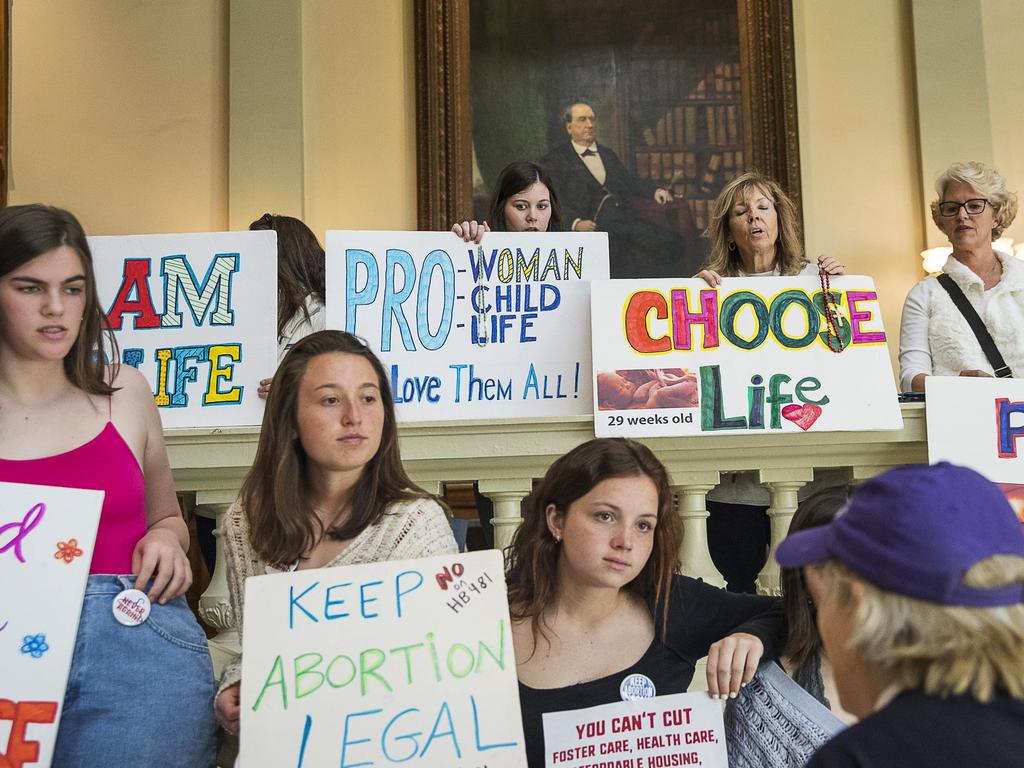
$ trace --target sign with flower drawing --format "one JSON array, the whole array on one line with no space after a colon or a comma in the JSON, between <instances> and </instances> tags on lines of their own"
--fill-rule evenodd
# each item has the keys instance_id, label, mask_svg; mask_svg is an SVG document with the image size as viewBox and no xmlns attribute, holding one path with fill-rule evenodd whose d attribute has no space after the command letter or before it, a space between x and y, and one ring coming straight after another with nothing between
<instances>
[{"instance_id":1,"label":"sign with flower drawing","mask_svg":"<svg viewBox=\"0 0 1024 768\"><path fill-rule=\"evenodd\" d=\"M0 584L4 584L0 597L0 721L0 765L50 766L56 735L103 498L103 492L0 482Z\"/></svg>"}]
</instances>

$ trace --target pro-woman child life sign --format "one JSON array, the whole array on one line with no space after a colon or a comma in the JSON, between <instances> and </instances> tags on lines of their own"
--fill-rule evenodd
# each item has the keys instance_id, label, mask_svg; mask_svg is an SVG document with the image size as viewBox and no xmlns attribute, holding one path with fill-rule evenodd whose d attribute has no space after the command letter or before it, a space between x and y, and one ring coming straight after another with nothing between
<instances>
[{"instance_id":1,"label":"pro-woman child life sign","mask_svg":"<svg viewBox=\"0 0 1024 768\"><path fill-rule=\"evenodd\" d=\"M273 375L277 362L276 323L277 288L276 233L264 231L90 237L100 300L119 345L121 363L139 369L149 381L165 428L246 426L261 424L264 405L257 395L259 380Z\"/></svg>"},{"instance_id":2,"label":"pro-woman child life sign","mask_svg":"<svg viewBox=\"0 0 1024 768\"><path fill-rule=\"evenodd\" d=\"M592 399L590 345L590 280L608 277L607 235L603 233L488 233L478 247L449 233L328 231L327 236L327 325L362 337L386 364L400 420L417 421L590 414Z\"/></svg>"},{"instance_id":3,"label":"pro-woman child life sign","mask_svg":"<svg viewBox=\"0 0 1024 768\"><path fill-rule=\"evenodd\" d=\"M54 749L100 513L104 492L0 482L0 590L0 766L50 766Z\"/></svg>"},{"instance_id":4,"label":"pro-woman child life sign","mask_svg":"<svg viewBox=\"0 0 1024 768\"><path fill-rule=\"evenodd\" d=\"M241 766L325 767L400 766L407 768L522 768L526 762L501 552L493 550L421 559L312 570L252 577L246 583L241 700Z\"/></svg>"},{"instance_id":5,"label":"pro-woman child life sign","mask_svg":"<svg viewBox=\"0 0 1024 768\"><path fill-rule=\"evenodd\" d=\"M825 293L816 277L728 278L716 289L699 279L604 281L592 283L595 433L599 436L643 436L790 433L810 431L899 429L902 422L877 295L870 277L850 276L831 280L828 308L835 308L834 322L828 323Z\"/></svg>"}]
</instances>

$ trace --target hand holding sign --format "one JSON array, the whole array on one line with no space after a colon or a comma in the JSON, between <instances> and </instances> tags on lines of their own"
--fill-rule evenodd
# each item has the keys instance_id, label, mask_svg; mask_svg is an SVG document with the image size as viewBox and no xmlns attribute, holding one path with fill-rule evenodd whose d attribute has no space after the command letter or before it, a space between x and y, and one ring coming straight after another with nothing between
<instances>
[{"instance_id":1,"label":"hand holding sign","mask_svg":"<svg viewBox=\"0 0 1024 768\"><path fill-rule=\"evenodd\" d=\"M744 633L735 633L728 636L710 646L707 662L707 671L708 693L714 698L735 698L741 687L753 678L764 652L764 644L756 636Z\"/></svg>"}]
</instances>

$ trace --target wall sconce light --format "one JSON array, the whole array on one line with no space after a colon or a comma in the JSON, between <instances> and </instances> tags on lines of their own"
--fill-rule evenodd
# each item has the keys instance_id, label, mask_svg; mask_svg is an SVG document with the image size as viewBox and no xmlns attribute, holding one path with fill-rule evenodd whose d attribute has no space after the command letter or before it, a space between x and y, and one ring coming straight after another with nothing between
<instances>
[{"instance_id":1,"label":"wall sconce light","mask_svg":"<svg viewBox=\"0 0 1024 768\"><path fill-rule=\"evenodd\" d=\"M925 272L929 274L938 274L953 250L951 246L942 246L921 251L922 267Z\"/></svg>"}]
</instances>

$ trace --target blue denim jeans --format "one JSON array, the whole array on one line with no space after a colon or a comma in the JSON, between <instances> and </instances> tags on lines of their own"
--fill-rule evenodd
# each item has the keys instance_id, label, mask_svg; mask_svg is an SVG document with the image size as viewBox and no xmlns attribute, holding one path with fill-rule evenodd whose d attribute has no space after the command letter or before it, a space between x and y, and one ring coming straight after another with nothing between
<instances>
[{"instance_id":1,"label":"blue denim jeans","mask_svg":"<svg viewBox=\"0 0 1024 768\"><path fill-rule=\"evenodd\" d=\"M134 587L133 576L92 575L88 579L53 760L54 768L110 768L114 766L145 768L206 768L214 763L215 731L213 708L215 685L206 638L182 596L164 605L154 603L148 620L135 627L124 626L116 621L111 610L114 598L121 590Z\"/></svg>"}]
</instances>

